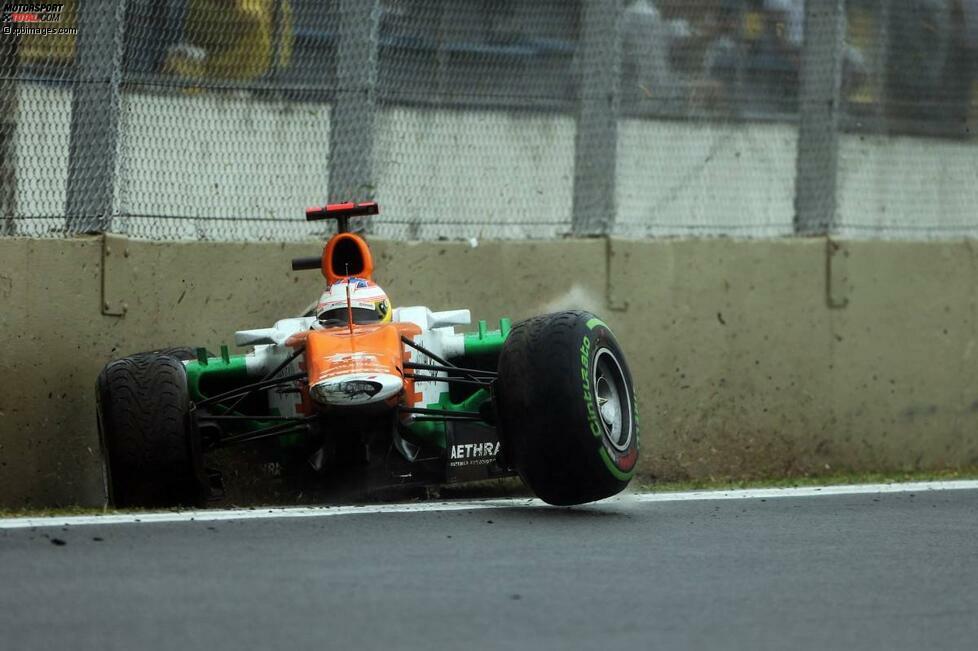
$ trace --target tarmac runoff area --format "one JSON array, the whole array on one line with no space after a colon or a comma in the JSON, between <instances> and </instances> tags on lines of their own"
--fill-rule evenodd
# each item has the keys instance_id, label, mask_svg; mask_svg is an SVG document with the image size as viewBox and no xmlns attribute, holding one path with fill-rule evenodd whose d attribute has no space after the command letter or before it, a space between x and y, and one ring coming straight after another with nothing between
<instances>
[{"instance_id":1,"label":"tarmac runoff area","mask_svg":"<svg viewBox=\"0 0 978 651\"><path fill-rule=\"evenodd\" d=\"M978 638L978 481L957 481L708 492L633 494L581 507L555 508L527 499L63 517L0 519L0 646L11 649L334 648L382 649L485 648L720 648L973 649Z\"/></svg>"}]
</instances>

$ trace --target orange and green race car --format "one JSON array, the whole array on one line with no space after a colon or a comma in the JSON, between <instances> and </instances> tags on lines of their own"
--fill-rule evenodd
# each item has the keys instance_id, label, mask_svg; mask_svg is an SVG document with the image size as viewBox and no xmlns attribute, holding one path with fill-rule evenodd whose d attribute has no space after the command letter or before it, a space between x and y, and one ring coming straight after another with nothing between
<instances>
[{"instance_id":1,"label":"orange and green race car","mask_svg":"<svg viewBox=\"0 0 978 651\"><path fill-rule=\"evenodd\" d=\"M109 362L97 380L98 420L108 499L117 506L199 505L221 488L223 479L205 463L213 450L254 443L311 472L336 477L360 472L376 485L435 485L518 475L533 492L550 504L569 505L602 499L622 491L632 477L638 457L639 426L630 372L614 335L602 319L584 311L566 311L534 317L513 325L504 317L493 330L482 320L474 331L455 332L471 322L469 309L435 311L423 306L393 308L386 294L373 280L374 261L366 241L347 227L350 217L378 214L377 203L335 204L306 210L307 220L336 219L339 227L318 256L292 260L293 270L321 270L327 285L317 304L302 317L281 319L271 327L235 332L235 344L250 351L232 355L226 345L214 356L202 348L176 348L143 353Z\"/></svg>"}]
</instances>

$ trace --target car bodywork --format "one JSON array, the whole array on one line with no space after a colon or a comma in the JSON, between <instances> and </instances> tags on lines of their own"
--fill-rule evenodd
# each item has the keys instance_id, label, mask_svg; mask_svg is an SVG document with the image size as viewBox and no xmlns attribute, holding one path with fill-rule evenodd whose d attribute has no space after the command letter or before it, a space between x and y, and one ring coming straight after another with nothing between
<instances>
[{"instance_id":1,"label":"car bodywork","mask_svg":"<svg viewBox=\"0 0 978 651\"><path fill-rule=\"evenodd\" d=\"M350 217L378 214L376 203L330 205L307 210L307 220L336 219L338 227L319 255L293 259L292 270L322 272L327 285L314 310L261 328L236 331L234 344L251 350L233 356L227 344L214 356L205 349L172 348L127 356L107 364L96 381L97 411L107 497L112 503L138 506L200 503L202 497L222 492L222 474L205 466L206 452L251 443L287 478L309 473L358 483L365 490L400 485L433 485L516 475L537 495L551 504L570 505L601 499L623 491L634 474L639 452L639 423L632 380L622 349L607 324L589 311L569 310L534 316L515 324L503 317L493 329L483 320L473 330L469 309L436 311L422 305L392 309L386 293L373 281L374 261L365 240L348 229Z\"/></svg>"},{"instance_id":2,"label":"car bodywork","mask_svg":"<svg viewBox=\"0 0 978 651\"><path fill-rule=\"evenodd\" d=\"M372 447L386 458L382 474L393 483L466 481L514 474L502 456L492 405L493 364L511 329L510 319L502 318L494 329L481 320L473 331L456 332L456 328L472 325L469 309L434 311L425 306L396 307L390 323L353 323L323 327L314 315L282 319L270 327L235 332L235 345L253 349L233 356L226 344L215 357L199 347L195 359L185 360L193 424L208 449L275 437L282 447L300 450L308 446L309 435L341 436L366 415L374 428L383 428L399 458L394 460L374 443ZM327 242L321 258L297 259L292 266L297 269L320 268L328 285L372 280L373 260L364 239L346 230L345 218L376 212L376 204L339 204L306 212L341 220L340 231ZM329 458L328 445L308 450L311 465L319 470ZM369 461L369 435L364 443Z\"/></svg>"}]
</instances>

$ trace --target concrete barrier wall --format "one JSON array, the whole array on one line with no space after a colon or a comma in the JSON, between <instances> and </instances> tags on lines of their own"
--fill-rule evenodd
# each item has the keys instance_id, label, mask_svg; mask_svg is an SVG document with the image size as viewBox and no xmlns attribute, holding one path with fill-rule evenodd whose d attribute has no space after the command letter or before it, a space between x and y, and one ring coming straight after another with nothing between
<instances>
[{"instance_id":1,"label":"concrete barrier wall","mask_svg":"<svg viewBox=\"0 0 978 651\"><path fill-rule=\"evenodd\" d=\"M655 423L646 439L644 470L666 477L774 476L842 470L934 469L978 463L978 370L976 366L975 259L971 243L844 242L828 266L824 239L758 241L703 240L612 243L612 299L628 300L627 311L610 313L620 337L628 347L646 415L643 422Z\"/></svg>"},{"instance_id":2,"label":"concrete barrier wall","mask_svg":"<svg viewBox=\"0 0 978 651\"><path fill-rule=\"evenodd\" d=\"M584 307L601 313L615 330L628 353L643 414L643 475L665 478L743 477L853 470L933 469L978 464L977 266L972 242L843 242L828 261L826 240L592 240L548 242L418 243L374 241L380 280L398 305L426 303L436 308L471 307L475 318L521 317L568 307ZM111 299L129 304L124 318L102 315L102 239L67 240L0 239L0 333L5 349L0 361L0 505L99 504L101 488L93 398L95 376L110 358L157 347L189 344L216 347L236 329L267 324L304 306L317 295L322 277L288 271L289 258L317 251L318 243L268 244L127 242L128 255L107 269Z\"/></svg>"}]
</instances>

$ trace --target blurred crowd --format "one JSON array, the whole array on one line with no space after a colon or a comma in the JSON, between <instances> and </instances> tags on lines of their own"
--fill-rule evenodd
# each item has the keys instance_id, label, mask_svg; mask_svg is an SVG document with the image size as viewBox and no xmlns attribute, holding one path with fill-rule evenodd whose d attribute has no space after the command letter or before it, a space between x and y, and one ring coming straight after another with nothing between
<instances>
[{"instance_id":1,"label":"blurred crowd","mask_svg":"<svg viewBox=\"0 0 978 651\"><path fill-rule=\"evenodd\" d=\"M623 101L627 111L678 116L701 113L742 118L790 115L798 111L800 53L804 43L804 0L625 0L623 27ZM978 104L978 0L846 0L846 38L842 55L842 94L847 114L858 119L884 119L889 123L951 125L960 131L975 121ZM127 0L125 59L126 73L168 75L185 79L251 81L296 65L293 53L298 21L293 4L311 16L328 10L313 0ZM480 7L483 22L522 15L510 5L518 0L383 0L382 9L392 16L417 10L426 25L434 15L451 16L453 2ZM75 57L75 36L23 36L18 47L21 62L61 65ZM579 4L570 2L547 5L546 11L570 26L566 38L572 53ZM65 0L64 22L75 23L78 0ZM533 25L515 25L525 39L537 37ZM303 61L303 66L320 65L317 54Z\"/></svg>"},{"instance_id":2,"label":"blurred crowd","mask_svg":"<svg viewBox=\"0 0 978 651\"><path fill-rule=\"evenodd\" d=\"M635 107L679 113L701 111L746 117L795 113L798 106L800 53L804 42L804 0L628 0L625 12L624 57L625 100ZM909 121L946 125L963 132L974 119L978 100L975 63L978 58L978 0L849 0L845 3L846 32L842 55L841 95L851 116L886 118L896 123ZM831 62L826 62L825 74L831 74Z\"/></svg>"},{"instance_id":3,"label":"blurred crowd","mask_svg":"<svg viewBox=\"0 0 978 651\"><path fill-rule=\"evenodd\" d=\"M151 74L160 73L194 79L245 81L259 79L273 70L289 66L294 38L291 0L128 0L126 4L125 29L125 72ZM22 63L51 67L69 63L75 59L77 37L73 35L27 35L20 37L18 52ZM63 0L62 26L75 26L77 22L78 0Z\"/></svg>"}]
</instances>

